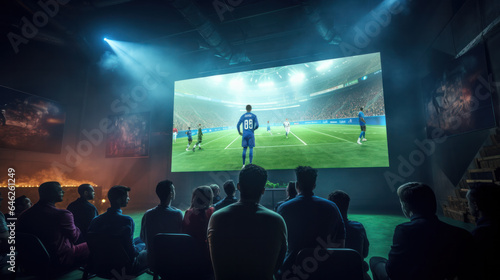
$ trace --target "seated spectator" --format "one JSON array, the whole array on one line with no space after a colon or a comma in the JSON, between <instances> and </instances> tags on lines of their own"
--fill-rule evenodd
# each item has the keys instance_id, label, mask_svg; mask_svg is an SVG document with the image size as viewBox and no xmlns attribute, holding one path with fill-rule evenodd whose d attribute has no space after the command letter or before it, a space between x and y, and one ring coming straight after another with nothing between
<instances>
[{"instance_id":1,"label":"seated spectator","mask_svg":"<svg viewBox=\"0 0 500 280\"><path fill-rule=\"evenodd\" d=\"M183 228L183 233L188 234L200 242L204 246L208 248L206 243L207 237L207 233L208 223L210 218L214 211L214 208L209 206L212 205L213 194L211 188L207 186L201 186L196 188L193 192L192 197L191 206L185 213L182 226Z\"/></svg>"},{"instance_id":2,"label":"seated spectator","mask_svg":"<svg viewBox=\"0 0 500 280\"><path fill-rule=\"evenodd\" d=\"M297 195L296 187L296 183L294 181L290 181L286 189L287 198L283 201L278 202L276 205L274 210L275 210L276 212L280 205L296 197Z\"/></svg>"},{"instance_id":3,"label":"seated spectator","mask_svg":"<svg viewBox=\"0 0 500 280\"><path fill-rule=\"evenodd\" d=\"M238 187L241 197L239 202L225 207L217 212L211 217L208 232L211 257L215 274L217 280L252 279L274 279L273 275L282 264L287 246L286 240L287 232L285 223L282 217L259 204L261 197L265 190L265 185L267 181L267 173L265 169L256 165L250 164L240 171Z\"/></svg>"},{"instance_id":4,"label":"seated spectator","mask_svg":"<svg viewBox=\"0 0 500 280\"><path fill-rule=\"evenodd\" d=\"M476 279L494 279L498 277L498 272L496 267L500 262L500 258L498 254L500 251L500 205L498 201L500 197L500 186L492 183L487 184L479 184L468 191L467 197L471 214L476 217L476 227L472 232L474 240L476 257L479 265L477 269Z\"/></svg>"},{"instance_id":5,"label":"seated spectator","mask_svg":"<svg viewBox=\"0 0 500 280\"><path fill-rule=\"evenodd\" d=\"M220 187L216 184L211 184L210 187L212 191L213 195L213 199L212 203L215 205L216 203L220 202L222 198L221 199L220 192Z\"/></svg>"},{"instance_id":6,"label":"seated spectator","mask_svg":"<svg viewBox=\"0 0 500 280\"><path fill-rule=\"evenodd\" d=\"M288 230L288 250L280 273L285 277L291 277L295 275L299 275L303 272L292 270L292 266L295 262L296 256L303 248L314 248L318 246L320 240L330 248L343 248L345 244L345 227L342 217L336 204L328 200L314 195L313 191L316 186L317 170L307 166L298 166L295 171L297 179L296 186L298 193L297 197L284 203L278 208L278 212L285 220Z\"/></svg>"},{"instance_id":7,"label":"seated spectator","mask_svg":"<svg viewBox=\"0 0 500 280\"><path fill-rule=\"evenodd\" d=\"M133 236L134 236L135 223L131 217L123 214L121 208L127 206L130 199L129 197L129 193L131 189L125 186L117 185L119 186L113 186L108 192L108 199L111 205L106 212L93 219L87 232L111 236L120 240L124 249L132 263L130 265L130 272L133 273L143 270L146 266L146 255L145 245L138 237L134 240Z\"/></svg>"},{"instance_id":8,"label":"seated spectator","mask_svg":"<svg viewBox=\"0 0 500 280\"><path fill-rule=\"evenodd\" d=\"M89 251L86 243L75 244L80 235L80 230L75 226L73 216L70 211L56 208L55 204L63 201L64 192L59 182L45 182L39 186L38 190L39 194L39 201L20 215L17 221L17 231L34 235L38 237L49 253L54 259L54 264L68 267L84 263L88 257Z\"/></svg>"},{"instance_id":9,"label":"seated spectator","mask_svg":"<svg viewBox=\"0 0 500 280\"><path fill-rule=\"evenodd\" d=\"M349 220L347 214L350 202L350 198L348 194L341 190L337 190L329 194L328 199L336 204L339 209L343 219L345 225L346 233L345 248L349 248L355 250L365 259L368 255L369 247L369 243L366 232L364 227L361 223L354 221ZM365 260L363 263L364 273L364 279L367 280L371 279L368 273L369 267Z\"/></svg>"},{"instance_id":10,"label":"seated spectator","mask_svg":"<svg viewBox=\"0 0 500 280\"><path fill-rule=\"evenodd\" d=\"M172 182L168 180L165 180L158 183L156 189L156 193L161 203L156 207L148 210L143 216L141 224L141 232L140 234L141 240L145 242L146 248L150 247L155 235L159 233L182 233L182 223L183 215L181 210L171 206L171 202L175 199L175 188Z\"/></svg>"},{"instance_id":11,"label":"seated spectator","mask_svg":"<svg viewBox=\"0 0 500 280\"><path fill-rule=\"evenodd\" d=\"M404 215L411 220L397 226L394 233L393 241L388 260L380 257L371 257L370 262L370 267L375 280L389 279L394 280L430 280L455 279L458 275L458 279L472 279L468 271L471 266L472 240L471 234L465 230L445 223L439 220L436 215L437 206L435 194L428 185L417 182L412 182L400 186L397 191Z\"/></svg>"},{"instance_id":12,"label":"seated spectator","mask_svg":"<svg viewBox=\"0 0 500 280\"><path fill-rule=\"evenodd\" d=\"M19 217L20 214L24 211L32 206L32 202L31 201L27 196L23 195L15 199L15 211L14 209L15 218Z\"/></svg>"},{"instance_id":13,"label":"seated spectator","mask_svg":"<svg viewBox=\"0 0 500 280\"><path fill-rule=\"evenodd\" d=\"M0 269L7 264L7 254L9 250L9 246L8 241L9 233L7 225L5 216L0 211ZM0 206L1 206L3 198L0 191ZM0 270L0 274L1 276L1 272Z\"/></svg>"},{"instance_id":14,"label":"seated spectator","mask_svg":"<svg viewBox=\"0 0 500 280\"><path fill-rule=\"evenodd\" d=\"M219 210L224 207L234 203L238 201L236 197L235 198L236 188L233 181L229 180L224 183L223 188L226 194L226 197L222 200L215 204L214 207L215 211Z\"/></svg>"},{"instance_id":15,"label":"seated spectator","mask_svg":"<svg viewBox=\"0 0 500 280\"><path fill-rule=\"evenodd\" d=\"M80 197L68 205L67 209L72 213L74 217L75 225L80 229L81 233L80 237L77 243L81 243L86 241L86 237L87 231L91 221L97 216L98 216L98 212L95 206L87 200L94 200L95 193L93 187L89 184L83 184L78 187L78 192Z\"/></svg>"}]
</instances>

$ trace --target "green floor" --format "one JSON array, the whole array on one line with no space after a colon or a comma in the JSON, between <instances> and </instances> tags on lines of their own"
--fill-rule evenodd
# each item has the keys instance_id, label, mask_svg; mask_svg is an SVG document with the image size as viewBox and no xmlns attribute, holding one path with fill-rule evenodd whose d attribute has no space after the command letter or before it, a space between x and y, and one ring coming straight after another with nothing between
<instances>
[{"instance_id":1,"label":"green floor","mask_svg":"<svg viewBox=\"0 0 500 280\"><path fill-rule=\"evenodd\" d=\"M362 223L365 227L370 244L369 250L369 254L365 261L367 261L374 256L378 256L387 257L392 242L392 238L395 226L409 220L402 215L372 214L350 214L349 219ZM138 237L140 233L140 226L142 217L145 212L127 212L125 208L124 214L129 215L135 220L135 232L134 237ZM80 279L82 275L82 271L74 271L59 278L61 280ZM443 221L454 225L463 227L470 231L474 226L470 224L465 224L446 218L442 218ZM150 274L144 274L135 279L148 280L154 279ZM96 280L101 278L92 278Z\"/></svg>"}]
</instances>

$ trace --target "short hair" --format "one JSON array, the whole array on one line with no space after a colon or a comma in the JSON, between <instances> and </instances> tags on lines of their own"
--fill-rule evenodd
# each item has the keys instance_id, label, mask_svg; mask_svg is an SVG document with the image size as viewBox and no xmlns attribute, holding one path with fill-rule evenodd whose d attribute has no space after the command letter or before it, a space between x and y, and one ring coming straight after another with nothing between
<instances>
[{"instance_id":1,"label":"short hair","mask_svg":"<svg viewBox=\"0 0 500 280\"><path fill-rule=\"evenodd\" d=\"M403 210L406 211L405 215L409 215L410 210L413 214L428 215L432 215L436 213L437 207L436 197L433 190L427 185L423 183L419 182L410 182L400 186L397 190L398 195L402 204Z\"/></svg>"},{"instance_id":2,"label":"short hair","mask_svg":"<svg viewBox=\"0 0 500 280\"><path fill-rule=\"evenodd\" d=\"M471 187L467 194L467 197L471 203L474 203L479 211L485 216L492 217L499 217L500 213L500 204L498 203L498 199L500 196L500 186L493 183L480 183ZM477 214L476 212L472 214Z\"/></svg>"},{"instance_id":3,"label":"short hair","mask_svg":"<svg viewBox=\"0 0 500 280\"><path fill-rule=\"evenodd\" d=\"M252 106L251 105L247 105L246 107L246 111L250 112L252 110Z\"/></svg>"},{"instance_id":4,"label":"short hair","mask_svg":"<svg viewBox=\"0 0 500 280\"><path fill-rule=\"evenodd\" d=\"M163 180L158 183L156 187L156 193L160 201L164 201L168 200L172 192L173 188L173 182L169 180Z\"/></svg>"},{"instance_id":5,"label":"short hair","mask_svg":"<svg viewBox=\"0 0 500 280\"><path fill-rule=\"evenodd\" d=\"M364 109L364 107L360 107L360 111L363 111Z\"/></svg>"},{"instance_id":6,"label":"short hair","mask_svg":"<svg viewBox=\"0 0 500 280\"><path fill-rule=\"evenodd\" d=\"M132 190L128 187L120 185L117 185L110 188L107 195L109 200L111 204L115 203L117 200L123 197L126 197L128 192L129 192Z\"/></svg>"},{"instance_id":7,"label":"short hair","mask_svg":"<svg viewBox=\"0 0 500 280\"><path fill-rule=\"evenodd\" d=\"M214 197L220 193L220 187L216 184L210 184L210 186L209 186L211 189Z\"/></svg>"},{"instance_id":8,"label":"short hair","mask_svg":"<svg viewBox=\"0 0 500 280\"><path fill-rule=\"evenodd\" d=\"M239 174L239 182L241 198L250 199L256 199L260 198L267 182L268 175L265 169L257 165L253 164L249 164L242 169Z\"/></svg>"},{"instance_id":9,"label":"short hair","mask_svg":"<svg viewBox=\"0 0 500 280\"><path fill-rule=\"evenodd\" d=\"M16 204L16 208L17 210L17 205L19 205L23 203L24 201L25 200L29 198L25 195L23 195L18 197L14 200L15 206Z\"/></svg>"},{"instance_id":10,"label":"short hair","mask_svg":"<svg viewBox=\"0 0 500 280\"><path fill-rule=\"evenodd\" d=\"M232 195L235 193L236 189L235 185L233 181L234 180L228 180L223 184L223 188L227 196Z\"/></svg>"},{"instance_id":11,"label":"short hair","mask_svg":"<svg viewBox=\"0 0 500 280\"><path fill-rule=\"evenodd\" d=\"M291 198L295 198L297 195L296 185L295 181L290 181L287 186L286 190L289 197Z\"/></svg>"},{"instance_id":12,"label":"short hair","mask_svg":"<svg viewBox=\"0 0 500 280\"><path fill-rule=\"evenodd\" d=\"M295 170L297 181L299 183L301 191L310 192L314 189L316 181L317 175L317 170L309 166L298 166Z\"/></svg>"},{"instance_id":13,"label":"short hair","mask_svg":"<svg viewBox=\"0 0 500 280\"><path fill-rule=\"evenodd\" d=\"M208 186L200 186L196 188L193 191L192 195L191 208L200 209L205 209L209 207L212 203L213 199L213 194L212 189Z\"/></svg>"},{"instance_id":14,"label":"short hair","mask_svg":"<svg viewBox=\"0 0 500 280\"><path fill-rule=\"evenodd\" d=\"M51 199L53 198L55 193L53 192L57 189L55 188L61 187L61 184L59 182L55 181L48 181L50 182L45 182L40 185L38 189L39 196L40 200L44 200Z\"/></svg>"},{"instance_id":15,"label":"short hair","mask_svg":"<svg viewBox=\"0 0 500 280\"><path fill-rule=\"evenodd\" d=\"M83 195L85 191L90 191L90 190L92 186L89 184L81 184L78 188L78 192L81 196Z\"/></svg>"},{"instance_id":16,"label":"short hair","mask_svg":"<svg viewBox=\"0 0 500 280\"><path fill-rule=\"evenodd\" d=\"M329 194L327 199L335 203L339 209L343 218L347 218L347 213L350 201L350 196L345 192L341 190L335 190L335 191Z\"/></svg>"}]
</instances>

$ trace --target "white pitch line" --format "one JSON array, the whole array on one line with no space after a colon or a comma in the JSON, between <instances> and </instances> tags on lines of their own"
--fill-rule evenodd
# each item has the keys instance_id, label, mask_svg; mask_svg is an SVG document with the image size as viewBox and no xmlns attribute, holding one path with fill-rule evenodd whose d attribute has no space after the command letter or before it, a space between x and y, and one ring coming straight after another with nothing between
<instances>
[{"instance_id":1,"label":"white pitch line","mask_svg":"<svg viewBox=\"0 0 500 280\"><path fill-rule=\"evenodd\" d=\"M229 136L231 134L228 134L224 135L220 137L210 141L204 144L204 146L208 145L210 143L218 140L225 137Z\"/></svg>"},{"instance_id":2,"label":"white pitch line","mask_svg":"<svg viewBox=\"0 0 500 280\"><path fill-rule=\"evenodd\" d=\"M341 138L328 134L320 132L304 127L301 127L307 130L309 130L317 133L322 134L326 136L327 136L341 140L351 143L355 143L354 142L346 140L346 139Z\"/></svg>"},{"instance_id":3,"label":"white pitch line","mask_svg":"<svg viewBox=\"0 0 500 280\"><path fill-rule=\"evenodd\" d=\"M307 145L307 143L306 143L292 132L291 131L289 132L293 135L300 141L305 145Z\"/></svg>"},{"instance_id":4,"label":"white pitch line","mask_svg":"<svg viewBox=\"0 0 500 280\"><path fill-rule=\"evenodd\" d=\"M240 139L240 136L238 136L224 149L228 149L229 146L231 146L231 144L235 142L239 137Z\"/></svg>"},{"instance_id":5,"label":"white pitch line","mask_svg":"<svg viewBox=\"0 0 500 280\"><path fill-rule=\"evenodd\" d=\"M273 148L290 147L302 147L305 145L280 145L278 146L258 146L254 147L254 149L267 148ZM241 147L237 147L239 148L226 148L229 149L241 149Z\"/></svg>"}]
</instances>

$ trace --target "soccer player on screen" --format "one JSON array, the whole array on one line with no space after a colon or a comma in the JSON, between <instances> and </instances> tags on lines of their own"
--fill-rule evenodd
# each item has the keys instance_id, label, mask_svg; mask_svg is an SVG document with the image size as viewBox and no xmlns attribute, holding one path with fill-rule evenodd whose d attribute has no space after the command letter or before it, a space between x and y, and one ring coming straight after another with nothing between
<instances>
[{"instance_id":1,"label":"soccer player on screen","mask_svg":"<svg viewBox=\"0 0 500 280\"><path fill-rule=\"evenodd\" d=\"M249 161L252 165L253 155L253 148L255 147L255 143L254 130L258 129L259 125L258 123L257 116L251 113L252 108L251 105L246 105L246 113L241 116L237 124L237 129L239 134L242 135L242 143L243 151L242 155L243 163L243 169L245 166L246 152L248 147L250 148L249 155ZM240 130L240 125L243 125L243 134Z\"/></svg>"},{"instance_id":2,"label":"soccer player on screen","mask_svg":"<svg viewBox=\"0 0 500 280\"><path fill-rule=\"evenodd\" d=\"M268 120L267 122L267 132L269 132L271 136L272 136L272 134L270 124Z\"/></svg>"},{"instance_id":3,"label":"soccer player on screen","mask_svg":"<svg viewBox=\"0 0 500 280\"><path fill-rule=\"evenodd\" d=\"M203 135L202 131L201 124L199 124L198 133L197 135L198 139L197 143L193 146L193 150L194 152L197 145L200 150L201 150L202 137Z\"/></svg>"},{"instance_id":4,"label":"soccer player on screen","mask_svg":"<svg viewBox=\"0 0 500 280\"><path fill-rule=\"evenodd\" d=\"M361 128L361 132L359 137L357 141L357 143L361 145L362 144L361 141L367 141L365 137L366 127L366 122L364 118L363 107L360 107L360 110L358 114L360 127Z\"/></svg>"},{"instance_id":5,"label":"soccer player on screen","mask_svg":"<svg viewBox=\"0 0 500 280\"><path fill-rule=\"evenodd\" d=\"M187 151L189 151L189 148L192 142L192 133L190 129L190 127L188 127L188 130L186 132L188 139L188 144L186 150ZM194 147L193 150L194 152Z\"/></svg>"},{"instance_id":6,"label":"soccer player on screen","mask_svg":"<svg viewBox=\"0 0 500 280\"><path fill-rule=\"evenodd\" d=\"M173 130L173 142L176 143L176 140L178 132L177 128L174 127Z\"/></svg>"},{"instance_id":7,"label":"soccer player on screen","mask_svg":"<svg viewBox=\"0 0 500 280\"><path fill-rule=\"evenodd\" d=\"M285 130L286 137L288 140L288 135L290 132L290 124L287 118L286 117L286 121L283 123Z\"/></svg>"}]
</instances>

